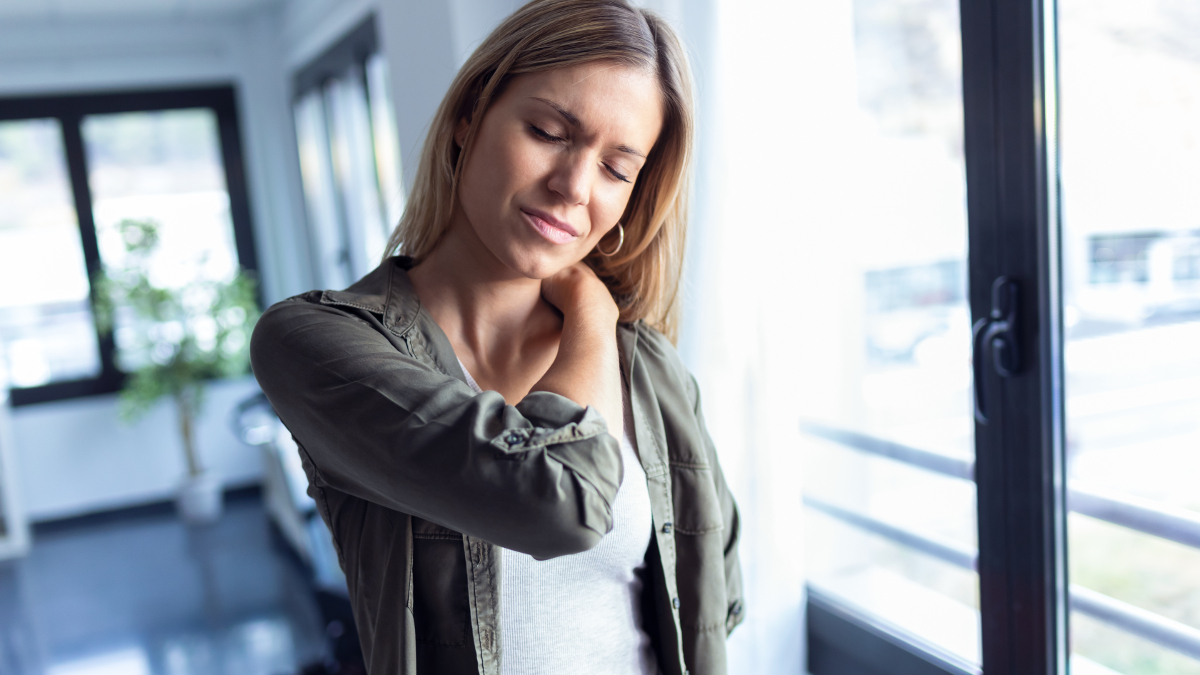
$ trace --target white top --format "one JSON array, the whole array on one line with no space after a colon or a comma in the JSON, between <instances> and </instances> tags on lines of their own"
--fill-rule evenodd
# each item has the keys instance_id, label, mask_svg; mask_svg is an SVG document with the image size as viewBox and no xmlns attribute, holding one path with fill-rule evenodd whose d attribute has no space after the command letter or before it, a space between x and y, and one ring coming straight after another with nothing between
<instances>
[{"instance_id":1,"label":"white top","mask_svg":"<svg viewBox=\"0 0 1200 675\"><path fill-rule=\"evenodd\" d=\"M594 549L539 562L531 556L501 548L500 588L501 675L540 675L584 672L597 675L656 675L656 658L642 623L640 600L646 553L652 536L652 514L646 478L630 434L632 422L629 398L625 395L623 432L620 443L624 473L613 507L613 528ZM482 391L464 367L467 382L477 393Z\"/></svg>"}]
</instances>

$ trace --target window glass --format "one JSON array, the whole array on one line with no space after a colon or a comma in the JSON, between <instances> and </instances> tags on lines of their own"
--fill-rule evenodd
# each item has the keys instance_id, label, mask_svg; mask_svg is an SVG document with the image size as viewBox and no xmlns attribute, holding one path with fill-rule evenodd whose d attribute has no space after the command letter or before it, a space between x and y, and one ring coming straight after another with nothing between
<instances>
[{"instance_id":1,"label":"window glass","mask_svg":"<svg viewBox=\"0 0 1200 675\"><path fill-rule=\"evenodd\" d=\"M345 229L356 279L379 264L388 234L384 224L383 203L376 171L376 161L366 85L362 70L356 66L351 68L341 77L330 81L325 88L325 104L330 123L328 127L334 174L348 225Z\"/></svg>"},{"instance_id":2,"label":"window glass","mask_svg":"<svg viewBox=\"0 0 1200 675\"><path fill-rule=\"evenodd\" d=\"M152 285L176 289L198 279L228 282L237 274L238 261L215 112L208 108L86 116L82 124L98 243L102 261L107 269L120 269L124 263L125 245L118 225L125 219L150 220L158 224L160 241L149 269ZM131 362L152 326L138 322L130 312L117 310L114 329L118 364L126 371L141 364Z\"/></svg>"},{"instance_id":3,"label":"window glass","mask_svg":"<svg viewBox=\"0 0 1200 675\"><path fill-rule=\"evenodd\" d=\"M95 326L89 301L89 282L66 164L60 123L52 119L0 122L0 236L0 287L9 290L0 297L0 358L12 386L20 388L97 376L101 369Z\"/></svg>"},{"instance_id":4,"label":"window glass","mask_svg":"<svg viewBox=\"0 0 1200 675\"><path fill-rule=\"evenodd\" d=\"M321 285L327 288L338 289L347 287L353 280L348 246L342 231L342 224L334 183L323 98L319 91L313 91L298 100L293 107L303 188L306 204L309 229Z\"/></svg>"},{"instance_id":5,"label":"window glass","mask_svg":"<svg viewBox=\"0 0 1200 675\"><path fill-rule=\"evenodd\" d=\"M842 126L829 132L841 135L843 151L853 158L856 199L844 204L840 222L819 224L824 244L808 263L828 271L822 293L835 295L827 315L809 317L826 335L829 368L802 385L825 392L826 409L806 423L807 574L813 588L854 606L883 623L964 663L979 663L978 578L973 566L977 545L974 483L971 479L974 449L971 389L971 330L965 283L966 238L965 169L963 154L959 15L956 0L847 0L835 4L853 27L853 49L830 47L831 64L857 85L852 101L829 94L822 104L845 107ZM834 22L827 31L836 37L843 28Z\"/></svg>"},{"instance_id":6,"label":"window glass","mask_svg":"<svg viewBox=\"0 0 1200 675\"><path fill-rule=\"evenodd\" d=\"M386 228L390 231L398 222L404 207L404 197L401 175L398 136L388 82L389 77L386 60L377 53L369 58L366 65L368 95L379 188L385 205L384 213Z\"/></svg>"},{"instance_id":7,"label":"window glass","mask_svg":"<svg viewBox=\"0 0 1200 675\"><path fill-rule=\"evenodd\" d=\"M377 53L372 19L350 32L338 45L302 69L297 76L297 93L293 109L314 262L319 272L321 284L327 288L344 288L379 265L389 237L402 215L404 204L398 137L388 82L388 69L385 59Z\"/></svg>"},{"instance_id":8,"label":"window glass","mask_svg":"<svg viewBox=\"0 0 1200 675\"><path fill-rule=\"evenodd\" d=\"M1077 673L1096 664L1125 675L1200 675L1200 374L1200 48L1200 3L1171 0L1133 2L1059 1L1064 302L1069 521L1069 559L1072 588L1071 643Z\"/></svg>"}]
</instances>

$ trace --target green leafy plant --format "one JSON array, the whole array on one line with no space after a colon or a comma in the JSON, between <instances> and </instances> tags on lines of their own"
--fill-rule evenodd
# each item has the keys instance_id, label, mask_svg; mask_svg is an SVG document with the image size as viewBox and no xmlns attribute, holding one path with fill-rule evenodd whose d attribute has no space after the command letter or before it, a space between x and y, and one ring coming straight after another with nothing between
<instances>
[{"instance_id":1,"label":"green leafy plant","mask_svg":"<svg viewBox=\"0 0 1200 675\"><path fill-rule=\"evenodd\" d=\"M120 396L119 416L131 424L164 397L172 398L178 415L179 429L190 475L195 476L203 472L194 443L194 424L204 404L205 386L210 380L244 374L249 369L249 335L259 315L256 299L257 283L248 273L240 269L232 280L195 279L175 288L155 284L150 270L160 240L157 222L126 219L117 225L126 252L120 266L107 265L93 282L96 323L103 334L117 333L120 367L129 374Z\"/></svg>"}]
</instances>

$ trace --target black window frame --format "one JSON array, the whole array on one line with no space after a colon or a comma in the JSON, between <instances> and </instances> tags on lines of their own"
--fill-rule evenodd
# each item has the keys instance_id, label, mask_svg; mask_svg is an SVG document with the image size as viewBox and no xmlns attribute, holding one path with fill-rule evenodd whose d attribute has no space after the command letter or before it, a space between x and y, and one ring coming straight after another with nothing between
<instances>
[{"instance_id":1,"label":"black window frame","mask_svg":"<svg viewBox=\"0 0 1200 675\"><path fill-rule=\"evenodd\" d=\"M1050 675L1068 672L1066 571L1062 384L1061 265L1058 193L1056 15L1055 0L960 0L969 254L969 298L973 322L991 313L993 281L1002 276L1016 281L1019 295L1017 345L1023 361L1014 377L984 377L989 423L976 422L974 478L977 491L982 672L992 675ZM808 670L813 675L934 675L978 673L980 669L842 604L810 586L807 608Z\"/></svg>"},{"instance_id":2,"label":"black window frame","mask_svg":"<svg viewBox=\"0 0 1200 675\"><path fill-rule=\"evenodd\" d=\"M335 42L318 56L295 73L292 80L292 102L296 101L311 91L321 89L329 81L340 77L349 69L356 66L365 74L366 64L370 57L380 52L375 16L371 14ZM363 86L367 85L364 74Z\"/></svg>"},{"instance_id":3,"label":"black window frame","mask_svg":"<svg viewBox=\"0 0 1200 675\"><path fill-rule=\"evenodd\" d=\"M217 122L220 152L229 196L236 252L242 268L253 274L258 272L257 252L253 233L238 114L237 95L233 84L198 87L0 98L0 122L33 119L55 119L61 124L65 157L89 284L89 302L93 299L90 284L102 267L95 228L86 154L81 129L82 120L88 115L204 108L214 111ZM115 344L111 335L97 331L101 371L93 378L55 382L35 387L11 389L11 402L14 407L113 393L120 390L127 376L116 365Z\"/></svg>"}]
</instances>

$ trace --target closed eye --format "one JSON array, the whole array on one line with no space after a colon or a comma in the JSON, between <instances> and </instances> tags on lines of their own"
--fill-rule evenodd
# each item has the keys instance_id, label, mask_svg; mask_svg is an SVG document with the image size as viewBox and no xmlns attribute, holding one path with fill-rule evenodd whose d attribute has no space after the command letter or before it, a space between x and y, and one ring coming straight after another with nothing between
<instances>
[{"instance_id":1,"label":"closed eye","mask_svg":"<svg viewBox=\"0 0 1200 675\"><path fill-rule=\"evenodd\" d=\"M614 177L619 180L627 183L631 182L627 176L619 172L609 165L605 164L604 166L607 171Z\"/></svg>"},{"instance_id":2,"label":"closed eye","mask_svg":"<svg viewBox=\"0 0 1200 675\"><path fill-rule=\"evenodd\" d=\"M555 143L559 143L565 140L564 138L551 134L537 126L532 124L528 124L530 131L536 136L545 141Z\"/></svg>"},{"instance_id":3,"label":"closed eye","mask_svg":"<svg viewBox=\"0 0 1200 675\"><path fill-rule=\"evenodd\" d=\"M533 124L529 124L528 127L533 134L542 140L551 143L563 143L566 139L562 137L556 136ZM621 173L611 166L607 164L603 164L604 168L617 180L627 183L631 182L627 175Z\"/></svg>"}]
</instances>

